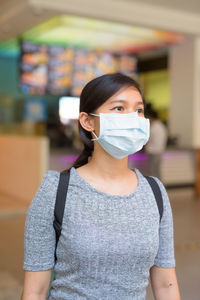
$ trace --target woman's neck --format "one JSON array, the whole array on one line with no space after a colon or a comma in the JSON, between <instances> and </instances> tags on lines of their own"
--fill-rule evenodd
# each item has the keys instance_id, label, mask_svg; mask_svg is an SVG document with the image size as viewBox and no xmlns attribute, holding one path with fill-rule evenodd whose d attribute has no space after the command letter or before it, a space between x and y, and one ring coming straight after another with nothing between
<instances>
[{"instance_id":1,"label":"woman's neck","mask_svg":"<svg viewBox=\"0 0 200 300\"><path fill-rule=\"evenodd\" d=\"M128 171L129 173L128 164L128 157L126 157L122 159L116 159L114 158L110 155L103 149L99 145L95 145L94 150L92 157L87 165L87 167L94 173L92 174L97 174L102 177L107 178L113 178L111 179L123 177Z\"/></svg>"}]
</instances>

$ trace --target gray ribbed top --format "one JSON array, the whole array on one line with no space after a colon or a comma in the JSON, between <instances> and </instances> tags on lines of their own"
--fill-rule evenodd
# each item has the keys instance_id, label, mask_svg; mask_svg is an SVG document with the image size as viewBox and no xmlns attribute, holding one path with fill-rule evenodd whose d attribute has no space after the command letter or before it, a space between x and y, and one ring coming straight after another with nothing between
<instances>
[{"instance_id":1,"label":"gray ribbed top","mask_svg":"<svg viewBox=\"0 0 200 300\"><path fill-rule=\"evenodd\" d=\"M141 173L136 169L138 180L138 186L134 193L124 196L115 196L97 190L84 180L73 167L71 172L63 223L63 227L57 248L57 261L55 267L55 278L52 284L49 300L117 300L144 300L148 283L149 271L152 265L164 267L174 267L173 224L170 204L165 190L161 182L157 180L162 192L164 204L163 216L160 223L158 208L150 186ZM55 171L48 171L45 176L29 208L26 220L24 269L31 271L47 270L54 267L55 233L53 228L54 208L59 177L59 173Z\"/></svg>"}]
</instances>

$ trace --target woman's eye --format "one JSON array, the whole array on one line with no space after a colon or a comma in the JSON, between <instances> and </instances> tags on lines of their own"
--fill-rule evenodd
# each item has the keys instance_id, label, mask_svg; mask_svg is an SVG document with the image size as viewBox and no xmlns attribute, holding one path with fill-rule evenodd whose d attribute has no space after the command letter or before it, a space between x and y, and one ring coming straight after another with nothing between
<instances>
[{"instance_id":1,"label":"woman's eye","mask_svg":"<svg viewBox=\"0 0 200 300\"><path fill-rule=\"evenodd\" d=\"M140 108L142 109L137 109L136 112L138 112L140 115L141 113L144 114L144 109Z\"/></svg>"},{"instance_id":2,"label":"woman's eye","mask_svg":"<svg viewBox=\"0 0 200 300\"><path fill-rule=\"evenodd\" d=\"M112 110L121 111L124 109L122 106L117 106L112 109Z\"/></svg>"}]
</instances>

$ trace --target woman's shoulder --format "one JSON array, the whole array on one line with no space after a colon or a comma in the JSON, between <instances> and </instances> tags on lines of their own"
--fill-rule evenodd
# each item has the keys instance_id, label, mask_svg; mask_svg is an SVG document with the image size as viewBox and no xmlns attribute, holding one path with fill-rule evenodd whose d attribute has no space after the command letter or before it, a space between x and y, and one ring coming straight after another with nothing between
<instances>
[{"instance_id":1,"label":"woman's shoulder","mask_svg":"<svg viewBox=\"0 0 200 300\"><path fill-rule=\"evenodd\" d=\"M150 177L154 179L157 183L161 189L165 189L163 182L158 178L153 176L149 176L143 175L143 174L139 169L135 168L134 169L134 170L139 178L143 180L143 182L147 183L145 182L147 182L146 177Z\"/></svg>"},{"instance_id":2,"label":"woman's shoulder","mask_svg":"<svg viewBox=\"0 0 200 300\"><path fill-rule=\"evenodd\" d=\"M44 196L44 194L46 198L48 196L46 195L54 194L57 189L58 184L59 180L60 173L57 171L51 170L49 170L45 172L41 181L39 188L38 188L36 193L35 198L40 198Z\"/></svg>"},{"instance_id":3,"label":"woman's shoulder","mask_svg":"<svg viewBox=\"0 0 200 300\"><path fill-rule=\"evenodd\" d=\"M149 184L147 180L145 175L143 175L141 171L135 168L136 169L134 169L138 177L140 183L143 187L144 188L146 187L144 186L149 186ZM163 197L166 197L167 195L167 193L165 187L163 183L159 178L152 176L148 176L149 177L153 178L156 182L158 185L160 190Z\"/></svg>"},{"instance_id":4,"label":"woman's shoulder","mask_svg":"<svg viewBox=\"0 0 200 300\"><path fill-rule=\"evenodd\" d=\"M43 178L30 204L29 209L29 214L33 212L33 211L37 211L40 214L45 212L43 211L48 211L48 209L52 210L55 204L55 201L56 195L59 179L59 172L53 170L49 170L44 173Z\"/></svg>"},{"instance_id":5,"label":"woman's shoulder","mask_svg":"<svg viewBox=\"0 0 200 300\"><path fill-rule=\"evenodd\" d=\"M56 184L57 184L59 180L60 172L53 170L48 170L44 173L42 181L41 185L42 183L45 187L46 186L48 185L53 187L55 183Z\"/></svg>"},{"instance_id":6,"label":"woman's shoulder","mask_svg":"<svg viewBox=\"0 0 200 300\"><path fill-rule=\"evenodd\" d=\"M44 177L53 178L58 178L60 174L61 173L55 170L49 170L51 169L47 170L44 174Z\"/></svg>"},{"instance_id":7,"label":"woman's shoulder","mask_svg":"<svg viewBox=\"0 0 200 300\"><path fill-rule=\"evenodd\" d=\"M171 213L171 208L170 199L169 199L167 191L162 181L158 178L153 176L148 176L154 179L158 185L159 188L162 196L163 208L163 215L167 215L166 214L170 215ZM151 197L153 196L152 189L150 186L149 182L148 182L143 174L137 169L135 170L139 178L141 186L140 191L146 195L151 195ZM151 194L150 192L151 189Z\"/></svg>"},{"instance_id":8,"label":"woman's shoulder","mask_svg":"<svg viewBox=\"0 0 200 300\"><path fill-rule=\"evenodd\" d=\"M168 192L166 192L166 188L165 188L164 184L158 177L150 176L150 177L154 179L154 182L155 180L158 185L162 194L162 195L166 196L164 195Z\"/></svg>"}]
</instances>

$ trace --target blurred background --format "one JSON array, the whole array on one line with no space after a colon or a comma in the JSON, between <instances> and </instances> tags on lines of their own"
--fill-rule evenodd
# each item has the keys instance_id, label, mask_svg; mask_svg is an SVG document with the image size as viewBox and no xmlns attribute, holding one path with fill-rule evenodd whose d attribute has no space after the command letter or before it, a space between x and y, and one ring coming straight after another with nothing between
<instances>
[{"instance_id":1,"label":"blurred background","mask_svg":"<svg viewBox=\"0 0 200 300\"><path fill-rule=\"evenodd\" d=\"M64 0L0 0L0 222L0 300L8 300L19 299L23 282L23 240L25 216L29 204L41 182L43 175L48 169L59 170L69 168L82 149L78 134L78 124L79 96L84 85L93 78L109 72L121 72L138 80L142 88L147 104L146 114L151 120L152 129L150 142L142 151L129 157L129 166L139 168L144 174L151 175L158 174L168 190L174 215L175 245L178 279L183 300L196 300L200 298L199 280L200 276L200 121L200 2L196 0L139 0L101 0L72 1ZM153 299L149 287L147 300Z\"/></svg>"}]
</instances>

